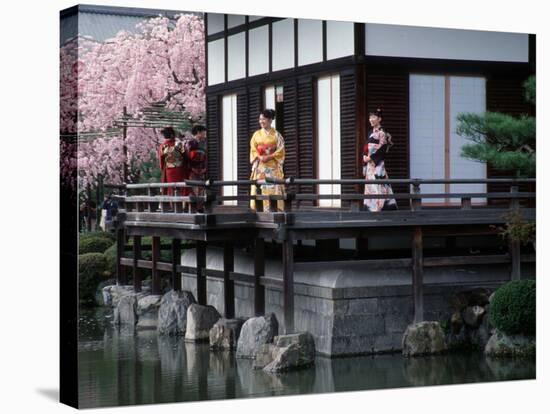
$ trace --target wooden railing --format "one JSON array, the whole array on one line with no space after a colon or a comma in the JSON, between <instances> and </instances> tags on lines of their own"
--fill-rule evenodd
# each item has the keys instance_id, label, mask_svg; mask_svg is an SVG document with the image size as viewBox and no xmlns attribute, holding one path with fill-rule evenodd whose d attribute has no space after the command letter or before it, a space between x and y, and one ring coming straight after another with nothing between
<instances>
[{"instance_id":1,"label":"wooden railing","mask_svg":"<svg viewBox=\"0 0 550 414\"><path fill-rule=\"evenodd\" d=\"M535 199L536 192L519 192L519 185L535 184L535 179L504 178L482 179L381 179L377 180L349 179L330 180L324 179L302 179L290 177L283 179L217 181L196 181L188 180L176 183L155 183L127 184L123 186L124 195L117 198L123 203L127 211L146 212L165 212L194 214L198 212L211 213L215 206L229 202L242 202L248 204L251 200L256 201L256 211L263 212L263 201L267 200L270 211L276 212L278 201L283 201L284 212L290 212L300 208L302 202L307 201L316 205L322 200L333 200L344 201L348 203L345 207L340 203L342 209L361 210L365 199L385 199L408 200L411 211L422 209L422 200L453 199L460 200L459 204L462 209L472 209L472 199L509 200L509 207L519 206L520 200ZM347 186L362 186L366 184L407 184L410 188L408 193L382 194L345 193L335 194L305 193L299 191L302 186L334 185ZM462 192L422 193L422 185L442 185L465 184L504 184L510 186L510 192ZM227 195L223 195L223 187L245 187L248 191L251 186L256 186L256 194ZM264 184L281 184L285 190L283 195L261 195L261 189ZM204 189L204 195L184 195L184 189L194 187ZM171 189L173 195L160 194L165 189Z\"/></svg>"}]
</instances>

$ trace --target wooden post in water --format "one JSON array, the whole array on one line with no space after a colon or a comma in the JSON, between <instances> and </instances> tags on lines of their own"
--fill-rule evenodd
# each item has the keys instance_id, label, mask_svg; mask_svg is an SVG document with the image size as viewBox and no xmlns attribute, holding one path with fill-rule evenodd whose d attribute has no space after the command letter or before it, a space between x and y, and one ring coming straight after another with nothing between
<instances>
[{"instance_id":1,"label":"wooden post in water","mask_svg":"<svg viewBox=\"0 0 550 414\"><path fill-rule=\"evenodd\" d=\"M172 289L175 291L181 291L181 274L177 271L177 267L180 263L181 259L181 239L173 239L172 242Z\"/></svg>"},{"instance_id":2,"label":"wooden post in water","mask_svg":"<svg viewBox=\"0 0 550 414\"><path fill-rule=\"evenodd\" d=\"M255 316L262 316L265 312L265 287L260 282L260 278L264 276L265 272L265 242L263 238L255 238L254 255L254 308Z\"/></svg>"},{"instance_id":3,"label":"wooden post in water","mask_svg":"<svg viewBox=\"0 0 550 414\"><path fill-rule=\"evenodd\" d=\"M160 258L160 237L154 235L152 238L152 295L161 295L161 281L160 274L158 268L158 262Z\"/></svg>"},{"instance_id":4,"label":"wooden post in water","mask_svg":"<svg viewBox=\"0 0 550 414\"><path fill-rule=\"evenodd\" d=\"M116 230L117 238L117 285L127 285L128 281L127 282L126 268L122 265L121 260L123 258L125 245L125 236L123 227Z\"/></svg>"},{"instance_id":5,"label":"wooden post in water","mask_svg":"<svg viewBox=\"0 0 550 414\"><path fill-rule=\"evenodd\" d=\"M206 241L196 241L196 272L197 300L198 304L203 305L207 305L207 294L206 265Z\"/></svg>"},{"instance_id":6,"label":"wooden post in water","mask_svg":"<svg viewBox=\"0 0 550 414\"><path fill-rule=\"evenodd\" d=\"M413 229L412 252L412 285L414 309L414 323L422 322L424 318L423 311L423 241L422 228L418 226Z\"/></svg>"},{"instance_id":7,"label":"wooden post in water","mask_svg":"<svg viewBox=\"0 0 550 414\"><path fill-rule=\"evenodd\" d=\"M286 238L283 242L282 256L283 266L283 300L284 322L284 334L294 333L294 255L293 236L291 232L288 232Z\"/></svg>"},{"instance_id":8,"label":"wooden post in water","mask_svg":"<svg viewBox=\"0 0 550 414\"><path fill-rule=\"evenodd\" d=\"M511 280L521 280L521 248L520 241L509 239L509 253L511 261ZM519 214L519 199L513 197L510 201L510 207L511 211L515 214ZM513 196L517 195L518 191L518 186L512 186L510 191Z\"/></svg>"},{"instance_id":9,"label":"wooden post in water","mask_svg":"<svg viewBox=\"0 0 550 414\"><path fill-rule=\"evenodd\" d=\"M133 280L134 292L137 293L141 292L142 289L140 272L138 266L138 262L141 258L141 236L135 235L133 238Z\"/></svg>"},{"instance_id":10,"label":"wooden post in water","mask_svg":"<svg viewBox=\"0 0 550 414\"><path fill-rule=\"evenodd\" d=\"M235 317L235 303L234 282L231 278L231 274L234 270L234 249L231 241L224 242L223 259L223 270L224 292L224 316L229 319Z\"/></svg>"}]
</instances>

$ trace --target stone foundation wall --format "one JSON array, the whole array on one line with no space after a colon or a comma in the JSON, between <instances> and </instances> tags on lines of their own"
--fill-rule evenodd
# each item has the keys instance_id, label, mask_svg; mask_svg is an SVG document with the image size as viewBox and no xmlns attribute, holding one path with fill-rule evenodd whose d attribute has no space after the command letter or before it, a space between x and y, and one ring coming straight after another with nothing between
<instances>
[{"instance_id":1,"label":"stone foundation wall","mask_svg":"<svg viewBox=\"0 0 550 414\"><path fill-rule=\"evenodd\" d=\"M405 268L383 272L383 275L358 273L357 269L335 271L332 279L329 270L317 279L311 275L295 273L295 330L309 332L314 336L317 353L329 356L337 356L389 352L401 350L401 339L406 328L413 320L413 305L410 281L410 270ZM494 290L509 279L509 271L507 265L471 266L457 268L429 268L425 270L424 320L446 321L452 313L450 298L456 292L482 287ZM253 317L254 301L252 285L235 281L235 317ZM266 288L265 297L266 313L274 312L280 325L284 323L282 301L282 290ZM207 299L222 315L224 307L223 282L215 278L207 278ZM182 287L196 295L196 283L194 275L182 273ZM208 268L220 270L221 255L209 251ZM243 271L237 268L249 268L248 259L235 257L235 271ZM194 266L192 253L182 258L183 265ZM525 276L534 275L534 265L522 267ZM273 269L279 268L275 262Z\"/></svg>"}]
</instances>

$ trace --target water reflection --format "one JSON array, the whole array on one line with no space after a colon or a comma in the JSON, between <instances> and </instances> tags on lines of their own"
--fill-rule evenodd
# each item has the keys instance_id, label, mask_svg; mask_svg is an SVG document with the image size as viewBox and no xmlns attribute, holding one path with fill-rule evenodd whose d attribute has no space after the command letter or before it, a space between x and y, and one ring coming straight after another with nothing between
<instances>
[{"instance_id":1,"label":"water reflection","mask_svg":"<svg viewBox=\"0 0 550 414\"><path fill-rule=\"evenodd\" d=\"M478 353L456 354L419 358L403 358L399 355L384 355L373 357L358 357L331 359L317 356L314 367L298 371L281 374L272 374L253 369L253 362L249 360L235 359L234 354L226 351L211 352L207 344L185 343L181 337L158 337L155 331L138 331L112 328L112 316L104 310L83 311L80 328L79 357L80 400L83 407L92 407L165 402L188 401L361 390L473 382L526 379L535 377L535 360L489 359Z\"/></svg>"}]
</instances>

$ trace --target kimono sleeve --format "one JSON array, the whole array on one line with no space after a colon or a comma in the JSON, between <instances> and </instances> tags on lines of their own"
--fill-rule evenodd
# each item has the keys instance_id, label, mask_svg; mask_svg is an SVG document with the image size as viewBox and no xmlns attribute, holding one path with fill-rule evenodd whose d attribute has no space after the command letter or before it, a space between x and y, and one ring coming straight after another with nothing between
<instances>
[{"instance_id":1,"label":"kimono sleeve","mask_svg":"<svg viewBox=\"0 0 550 414\"><path fill-rule=\"evenodd\" d=\"M277 148L275 152L273 154L273 158L282 165L284 163L285 153L285 149L284 140L282 136L278 131L277 134Z\"/></svg>"},{"instance_id":2,"label":"kimono sleeve","mask_svg":"<svg viewBox=\"0 0 550 414\"><path fill-rule=\"evenodd\" d=\"M257 149L257 143L256 141L257 133L255 132L252 137L250 141L250 163L252 164L259 155Z\"/></svg>"}]
</instances>

